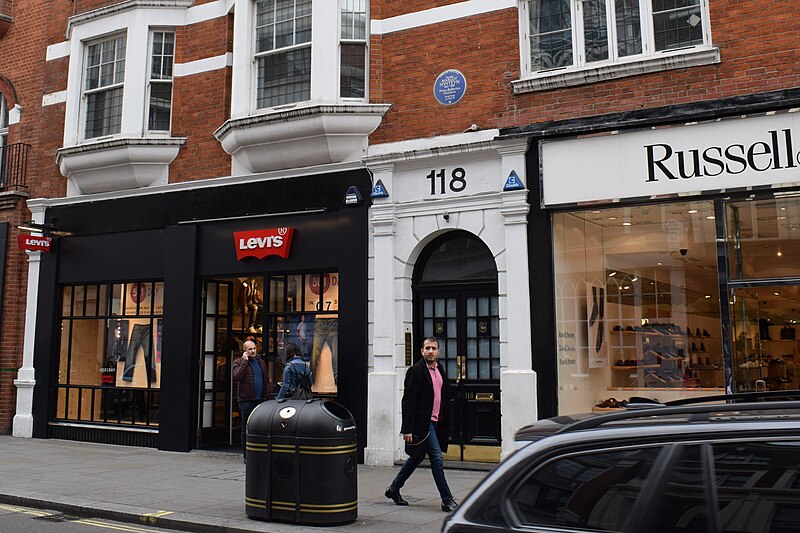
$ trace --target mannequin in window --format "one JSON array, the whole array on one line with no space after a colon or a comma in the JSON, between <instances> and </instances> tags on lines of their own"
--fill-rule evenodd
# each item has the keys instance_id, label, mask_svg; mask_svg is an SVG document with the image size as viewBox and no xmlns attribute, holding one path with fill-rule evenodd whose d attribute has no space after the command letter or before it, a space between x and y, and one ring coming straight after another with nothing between
<instances>
[{"instance_id":1,"label":"mannequin in window","mask_svg":"<svg viewBox=\"0 0 800 533\"><path fill-rule=\"evenodd\" d=\"M244 291L243 291L245 303L245 312L249 314L248 329L249 333L260 333L262 329L261 325L257 322L263 307L263 296L259 285L255 278L248 278L243 284Z\"/></svg>"}]
</instances>

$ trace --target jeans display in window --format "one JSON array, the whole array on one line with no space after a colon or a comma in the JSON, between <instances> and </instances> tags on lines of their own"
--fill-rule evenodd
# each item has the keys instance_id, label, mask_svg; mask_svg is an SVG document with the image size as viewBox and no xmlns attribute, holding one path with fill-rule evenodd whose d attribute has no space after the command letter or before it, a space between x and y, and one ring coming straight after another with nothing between
<instances>
[{"instance_id":1,"label":"jeans display in window","mask_svg":"<svg viewBox=\"0 0 800 533\"><path fill-rule=\"evenodd\" d=\"M151 331L151 326L148 324L134 324L130 337L130 341L125 356L125 366L122 377L123 381L129 382L133 380L134 369L138 347L142 348L146 365L149 370L149 381L153 383L156 379L156 372L155 363L152 352Z\"/></svg>"},{"instance_id":2,"label":"jeans display in window","mask_svg":"<svg viewBox=\"0 0 800 533\"><path fill-rule=\"evenodd\" d=\"M327 344L331 353L331 360L334 384L338 382L338 319L329 319L319 318L315 320L312 354L312 375L319 376L319 371L318 367L321 353L325 344Z\"/></svg>"}]
</instances>

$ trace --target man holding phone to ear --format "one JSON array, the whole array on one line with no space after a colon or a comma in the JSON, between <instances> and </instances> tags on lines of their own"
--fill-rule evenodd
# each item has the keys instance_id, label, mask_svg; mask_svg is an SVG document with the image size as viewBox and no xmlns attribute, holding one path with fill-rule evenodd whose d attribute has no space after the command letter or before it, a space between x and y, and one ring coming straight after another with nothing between
<instances>
[{"instance_id":1,"label":"man holding phone to ear","mask_svg":"<svg viewBox=\"0 0 800 533\"><path fill-rule=\"evenodd\" d=\"M440 350L438 338L426 336L421 349L422 357L408 370L405 378L402 402L402 422L401 429L404 441L408 444L419 446L421 450L410 455L384 494L397 505L405 506L409 503L401 497L400 490L404 484L424 458L425 452L429 456L432 474L442 501L441 509L445 512L452 512L457 506L445 478L442 453L447 451L449 437L450 397L450 385L444 369L438 360Z\"/></svg>"},{"instance_id":2,"label":"man holding phone to ear","mask_svg":"<svg viewBox=\"0 0 800 533\"><path fill-rule=\"evenodd\" d=\"M266 362L258 356L255 342L248 340L243 343L244 352L241 358L237 358L233 364L232 377L237 386L237 397L242 423L241 445L246 463L246 443L247 421L253 410L268 397L270 391L268 369Z\"/></svg>"}]
</instances>

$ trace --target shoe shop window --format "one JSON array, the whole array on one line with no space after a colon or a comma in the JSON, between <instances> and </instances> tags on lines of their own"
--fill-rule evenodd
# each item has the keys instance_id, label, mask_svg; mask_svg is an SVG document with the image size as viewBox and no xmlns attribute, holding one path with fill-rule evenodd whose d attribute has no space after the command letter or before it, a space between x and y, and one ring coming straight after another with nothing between
<instances>
[{"instance_id":1,"label":"shoe shop window","mask_svg":"<svg viewBox=\"0 0 800 533\"><path fill-rule=\"evenodd\" d=\"M691 396L719 393L724 387L723 351L714 208L712 201L621 207L553 214L553 228L557 330L556 334L560 413L569 413L622 408L631 396L644 396L664 401Z\"/></svg>"},{"instance_id":2,"label":"shoe shop window","mask_svg":"<svg viewBox=\"0 0 800 533\"><path fill-rule=\"evenodd\" d=\"M800 197L786 197L728 203L726 208L731 295L729 303L731 309L733 376L738 391L796 389L800 387L800 377L795 366L800 360Z\"/></svg>"},{"instance_id":3,"label":"shoe shop window","mask_svg":"<svg viewBox=\"0 0 800 533\"><path fill-rule=\"evenodd\" d=\"M60 351L57 378L57 404L54 419L60 421L71 421L138 426L157 426L161 369L162 324L164 288L163 282L133 282L120 284L94 284L65 286L62 293Z\"/></svg>"}]
</instances>

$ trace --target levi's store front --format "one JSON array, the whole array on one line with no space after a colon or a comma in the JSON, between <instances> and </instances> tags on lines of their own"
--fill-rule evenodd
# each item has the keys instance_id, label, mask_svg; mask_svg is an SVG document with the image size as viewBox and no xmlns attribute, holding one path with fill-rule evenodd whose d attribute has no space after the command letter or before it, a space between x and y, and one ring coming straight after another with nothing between
<instances>
[{"instance_id":1,"label":"levi's store front","mask_svg":"<svg viewBox=\"0 0 800 533\"><path fill-rule=\"evenodd\" d=\"M36 377L33 399L33 436L156 447L176 451L239 445L241 423L231 373L233 361L242 354L244 341L253 340L269 369L273 398L280 386L285 346L296 342L314 373L314 395L335 400L349 409L361 428L366 419L367 208L363 202L351 203L353 187L366 197L371 183L365 171L354 171L269 180L218 187L197 183L164 187L159 194L137 194L108 200L65 199L32 201L32 212L44 210L44 222L72 234L55 239L52 252L41 256L34 362Z\"/></svg>"},{"instance_id":2,"label":"levi's store front","mask_svg":"<svg viewBox=\"0 0 800 533\"><path fill-rule=\"evenodd\" d=\"M730 392L800 389L800 118L796 112L778 112L702 120L695 123L541 140L539 153L542 171L542 204L550 213L553 248L557 401L559 414L615 409L635 395L664 401Z\"/></svg>"}]
</instances>

